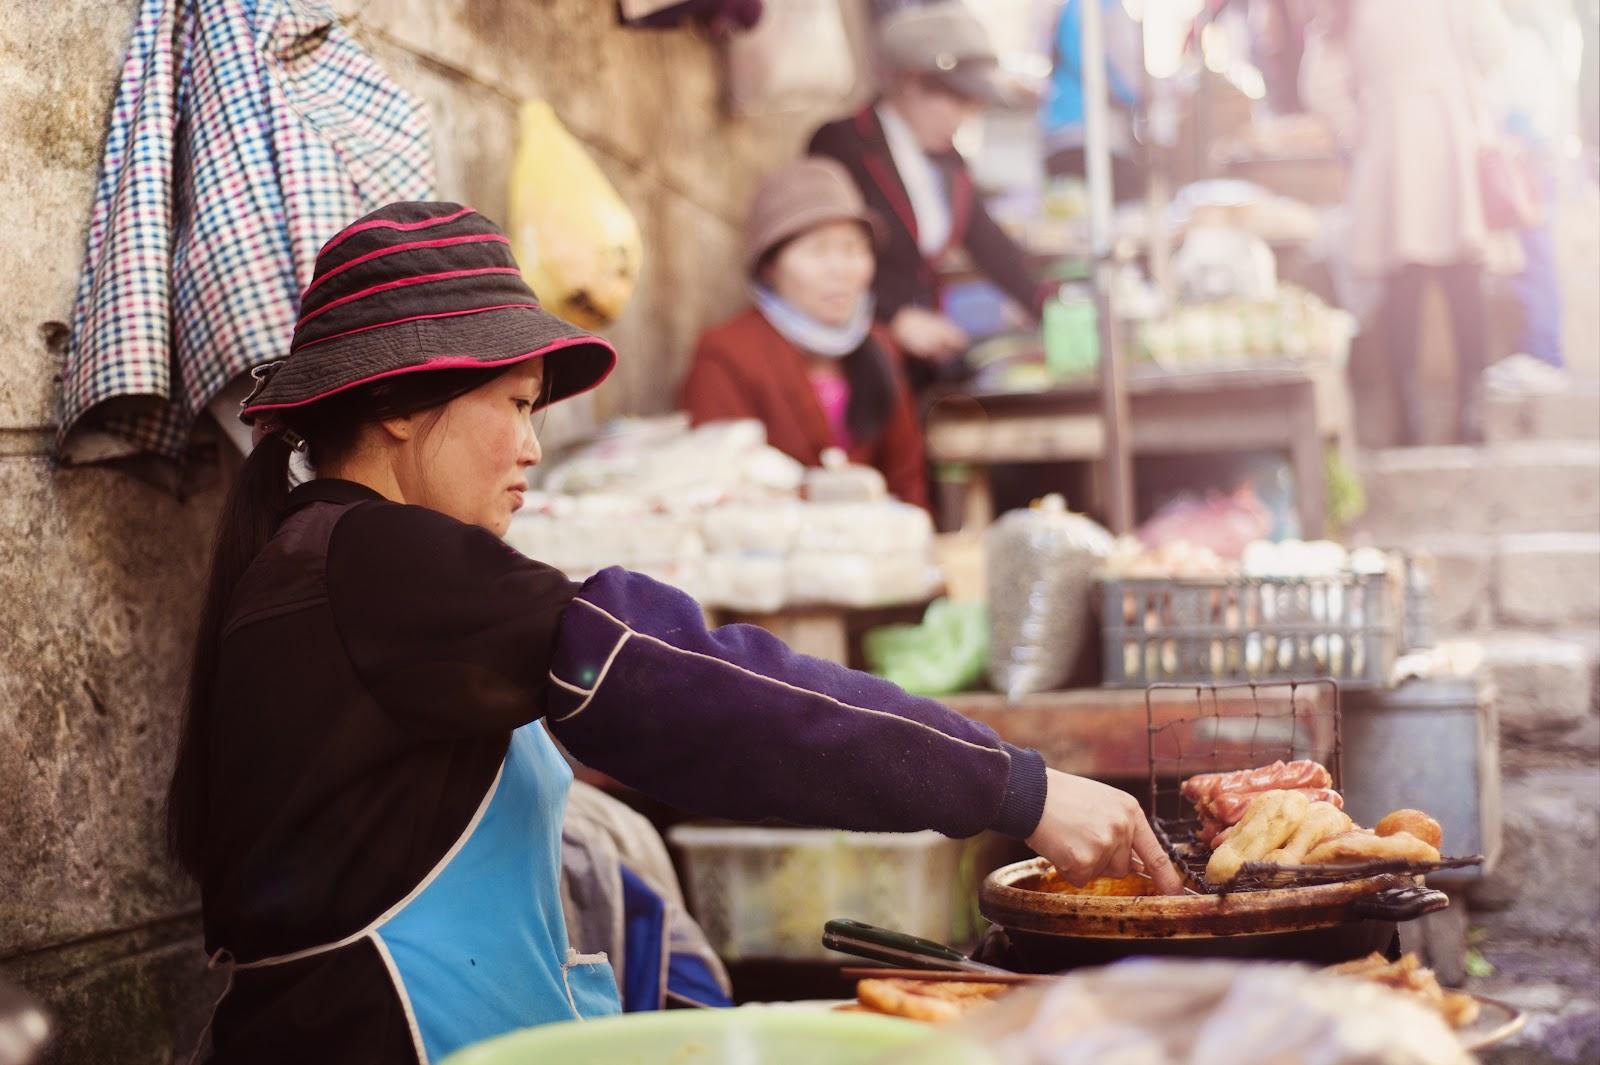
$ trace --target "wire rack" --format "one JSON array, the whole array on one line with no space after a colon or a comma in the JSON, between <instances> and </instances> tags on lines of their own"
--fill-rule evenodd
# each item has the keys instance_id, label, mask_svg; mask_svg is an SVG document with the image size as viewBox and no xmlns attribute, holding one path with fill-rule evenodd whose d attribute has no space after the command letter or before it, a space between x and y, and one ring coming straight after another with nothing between
<instances>
[{"instance_id":1,"label":"wire rack","mask_svg":"<svg viewBox=\"0 0 1600 1065\"><path fill-rule=\"evenodd\" d=\"M1179 791L1183 781L1196 774L1249 769L1278 761L1315 760L1328 768L1334 790L1342 788L1342 745L1339 683L1325 679L1215 685L1157 684L1146 689L1149 771L1148 811L1153 829L1174 862L1187 873L1191 886L1212 894L1327 884L1390 874L1417 875L1482 863L1482 857L1448 858L1430 864L1389 860L1337 866L1286 866L1257 862L1247 863L1233 882L1225 886L1209 884L1203 875L1212 850L1201 838L1199 815Z\"/></svg>"}]
</instances>

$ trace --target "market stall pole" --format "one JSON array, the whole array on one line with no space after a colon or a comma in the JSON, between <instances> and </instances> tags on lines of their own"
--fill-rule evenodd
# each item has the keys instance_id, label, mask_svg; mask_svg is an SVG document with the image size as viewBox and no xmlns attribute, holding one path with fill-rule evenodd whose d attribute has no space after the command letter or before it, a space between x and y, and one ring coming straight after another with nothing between
<instances>
[{"instance_id":1,"label":"market stall pole","mask_svg":"<svg viewBox=\"0 0 1600 1065\"><path fill-rule=\"evenodd\" d=\"M1128 434L1130 410L1125 385L1112 292L1114 265L1112 261L1113 227L1106 68L1102 13L1098 3L1079 4L1081 14L1083 91L1085 100L1086 176L1090 201L1091 238L1095 270L1095 302L1100 339L1100 393L1107 495L1106 511L1109 528L1116 534L1131 533L1134 521L1132 456Z\"/></svg>"},{"instance_id":2,"label":"market stall pole","mask_svg":"<svg viewBox=\"0 0 1600 1065\"><path fill-rule=\"evenodd\" d=\"M1221 453L1269 449L1290 456L1303 537L1318 538L1326 533L1326 448L1345 449L1351 436L1348 397L1337 365L1309 363L1235 370L1133 376L1120 400L1130 412L1124 423L1130 431L1114 442L1105 407L1106 384L1067 385L1047 392L970 392L932 406L928 426L928 451L934 463L965 463L971 470L964 526L981 528L992 518L987 483L989 466L1017 462L1097 461L1109 457L1118 445L1132 454Z\"/></svg>"}]
</instances>

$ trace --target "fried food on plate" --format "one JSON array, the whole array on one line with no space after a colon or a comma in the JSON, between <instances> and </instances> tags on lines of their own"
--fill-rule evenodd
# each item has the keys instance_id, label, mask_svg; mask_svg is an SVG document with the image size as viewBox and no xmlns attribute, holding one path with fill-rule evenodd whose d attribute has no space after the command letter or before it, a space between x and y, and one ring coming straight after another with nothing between
<instances>
[{"instance_id":1,"label":"fried food on plate","mask_svg":"<svg viewBox=\"0 0 1600 1065\"><path fill-rule=\"evenodd\" d=\"M1312 849L1305 859L1305 864L1314 865L1350 864L1379 861L1436 862L1441 858L1437 849L1407 832L1400 832L1387 836L1381 836L1369 830L1354 830L1334 837Z\"/></svg>"},{"instance_id":2,"label":"fried food on plate","mask_svg":"<svg viewBox=\"0 0 1600 1065\"><path fill-rule=\"evenodd\" d=\"M1408 952L1395 962L1389 962L1382 954L1375 952L1366 957L1330 967L1328 971L1373 982L1416 997L1441 1015L1452 1027L1461 1028L1472 1024L1477 1018L1480 1010L1479 1003L1471 995L1443 990L1432 970L1422 967L1416 955Z\"/></svg>"},{"instance_id":3,"label":"fried food on plate","mask_svg":"<svg viewBox=\"0 0 1600 1065\"><path fill-rule=\"evenodd\" d=\"M1439 822L1423 811L1412 809L1400 809L1392 812L1379 821L1375 828L1378 836L1391 836L1400 832L1406 832L1437 850L1442 844L1442 830Z\"/></svg>"},{"instance_id":4,"label":"fried food on plate","mask_svg":"<svg viewBox=\"0 0 1600 1065\"><path fill-rule=\"evenodd\" d=\"M1010 985L1002 983L890 978L860 980L857 986L857 998L865 1010L927 1022L943 1022L957 1019L1012 989Z\"/></svg>"},{"instance_id":5,"label":"fried food on plate","mask_svg":"<svg viewBox=\"0 0 1600 1065\"><path fill-rule=\"evenodd\" d=\"M1228 840L1214 851L1207 865L1206 879L1215 884L1230 884L1246 862L1258 861L1287 842L1306 815L1311 804L1300 791L1280 790L1261 793L1251 802L1236 830Z\"/></svg>"}]
</instances>

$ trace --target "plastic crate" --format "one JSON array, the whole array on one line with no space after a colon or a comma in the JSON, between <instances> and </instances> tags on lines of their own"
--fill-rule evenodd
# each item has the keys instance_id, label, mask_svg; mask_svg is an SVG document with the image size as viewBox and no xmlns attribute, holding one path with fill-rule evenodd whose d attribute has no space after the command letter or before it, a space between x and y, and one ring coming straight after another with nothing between
<instances>
[{"instance_id":1,"label":"plastic crate","mask_svg":"<svg viewBox=\"0 0 1600 1065\"><path fill-rule=\"evenodd\" d=\"M1404 621L1402 643L1402 652L1433 648L1437 644L1433 599L1433 588L1436 578L1436 568L1432 556L1416 552L1399 551L1404 563Z\"/></svg>"},{"instance_id":2,"label":"plastic crate","mask_svg":"<svg viewBox=\"0 0 1600 1065\"><path fill-rule=\"evenodd\" d=\"M964 844L928 830L904 835L776 827L678 825L669 830L668 838L681 854L690 907L717 953L725 959L839 960L842 956L821 946L823 923L832 918L851 918L940 941L948 940L960 917L960 866Z\"/></svg>"},{"instance_id":3,"label":"plastic crate","mask_svg":"<svg viewBox=\"0 0 1600 1065\"><path fill-rule=\"evenodd\" d=\"M1388 575L1351 574L1290 578L1114 578L1101 581L1104 683L1108 687L1142 687L1156 683L1261 682L1328 677L1351 689L1386 686L1400 645L1403 591Z\"/></svg>"}]
</instances>

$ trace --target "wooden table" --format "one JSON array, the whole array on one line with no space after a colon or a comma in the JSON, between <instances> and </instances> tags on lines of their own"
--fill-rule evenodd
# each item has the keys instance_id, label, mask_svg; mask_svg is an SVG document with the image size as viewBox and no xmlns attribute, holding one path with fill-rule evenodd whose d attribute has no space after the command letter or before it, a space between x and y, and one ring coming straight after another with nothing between
<instances>
[{"instance_id":1,"label":"wooden table","mask_svg":"<svg viewBox=\"0 0 1600 1065\"><path fill-rule=\"evenodd\" d=\"M1349 403L1342 368L1325 362L1173 374L1140 370L1130 373L1127 386L1132 451L1135 455L1272 451L1287 452L1293 470L1304 538L1325 536L1326 446L1344 447L1349 439ZM949 391L934 399L927 417L928 453L933 462L965 465L972 470L963 511L963 527L984 526L994 517L987 468L1004 463L1098 461L1105 453L1106 441L1098 384L1089 381L1044 392Z\"/></svg>"}]
</instances>

